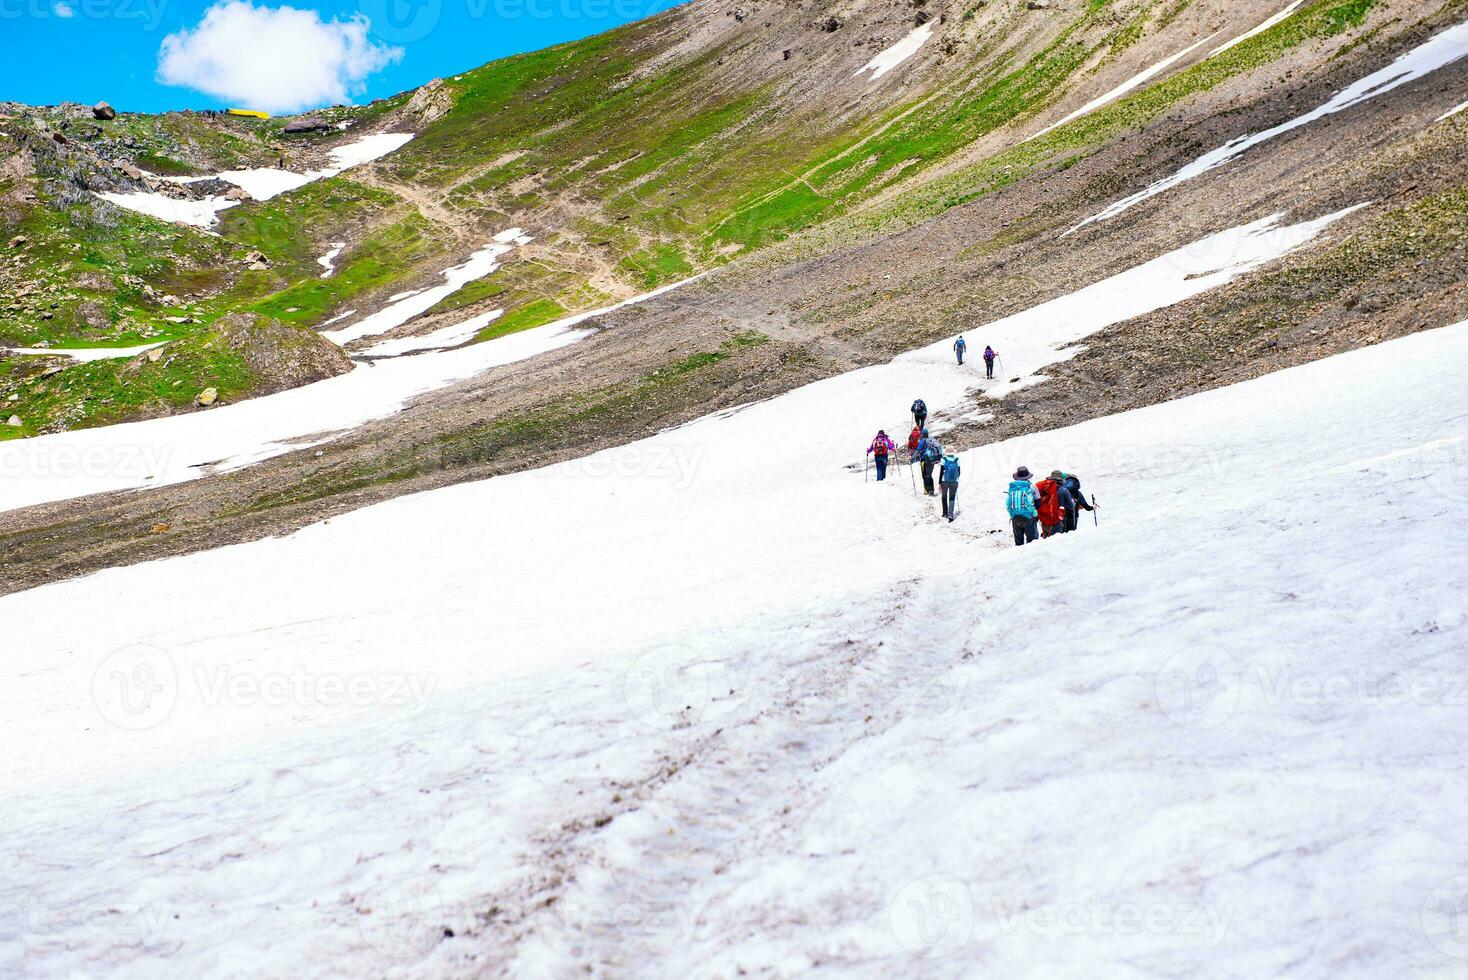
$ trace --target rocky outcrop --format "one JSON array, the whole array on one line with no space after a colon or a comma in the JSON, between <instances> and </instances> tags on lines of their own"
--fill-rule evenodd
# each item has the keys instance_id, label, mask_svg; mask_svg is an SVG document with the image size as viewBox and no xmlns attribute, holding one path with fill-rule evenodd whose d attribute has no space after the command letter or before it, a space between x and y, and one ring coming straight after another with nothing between
<instances>
[{"instance_id":1,"label":"rocky outcrop","mask_svg":"<svg viewBox=\"0 0 1468 980\"><path fill-rule=\"evenodd\" d=\"M302 117L291 121L284 126L283 132L287 134L300 134L323 131L333 128L331 123L318 117Z\"/></svg>"},{"instance_id":2,"label":"rocky outcrop","mask_svg":"<svg viewBox=\"0 0 1468 980\"><path fill-rule=\"evenodd\" d=\"M354 363L342 349L312 330L288 325L256 314L232 314L221 319L212 331L213 341L243 356L253 377L254 387L250 394L258 396L284 390L346 373L353 369Z\"/></svg>"},{"instance_id":3,"label":"rocky outcrop","mask_svg":"<svg viewBox=\"0 0 1468 980\"><path fill-rule=\"evenodd\" d=\"M102 101L92 107L92 114L95 119L105 121L115 119L117 114L114 108L108 102Z\"/></svg>"},{"instance_id":4,"label":"rocky outcrop","mask_svg":"<svg viewBox=\"0 0 1468 980\"><path fill-rule=\"evenodd\" d=\"M420 123L425 125L441 117L451 109L453 104L452 96L442 79L438 78L432 80L418 89L404 107L403 112L419 117Z\"/></svg>"}]
</instances>

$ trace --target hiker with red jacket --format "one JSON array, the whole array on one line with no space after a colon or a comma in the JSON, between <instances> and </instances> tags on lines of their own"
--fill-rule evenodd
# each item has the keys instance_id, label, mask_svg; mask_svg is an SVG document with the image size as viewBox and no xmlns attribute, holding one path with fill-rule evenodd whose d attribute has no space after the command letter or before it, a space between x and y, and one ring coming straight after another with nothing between
<instances>
[{"instance_id":1,"label":"hiker with red jacket","mask_svg":"<svg viewBox=\"0 0 1468 980\"><path fill-rule=\"evenodd\" d=\"M908 438L907 445L910 463L916 460L916 453L922 438L922 429L918 426L914 426Z\"/></svg>"},{"instance_id":2,"label":"hiker with red jacket","mask_svg":"<svg viewBox=\"0 0 1468 980\"><path fill-rule=\"evenodd\" d=\"M884 480L888 461L888 454L895 449L895 444L887 435L883 429L879 429L878 433L868 448L867 453L875 458L877 476L875 477L879 482Z\"/></svg>"},{"instance_id":3,"label":"hiker with red jacket","mask_svg":"<svg viewBox=\"0 0 1468 980\"><path fill-rule=\"evenodd\" d=\"M1074 503L1069 491L1064 485L1064 476L1058 471L1053 471L1050 477L1036 484L1038 499L1037 506L1042 538L1047 538L1063 530L1067 512L1074 509Z\"/></svg>"}]
</instances>

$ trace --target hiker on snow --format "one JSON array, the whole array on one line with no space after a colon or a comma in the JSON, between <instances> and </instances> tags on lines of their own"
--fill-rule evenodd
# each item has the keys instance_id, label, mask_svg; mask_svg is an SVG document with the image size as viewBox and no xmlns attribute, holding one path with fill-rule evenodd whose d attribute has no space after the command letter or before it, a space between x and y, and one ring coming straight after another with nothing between
<instances>
[{"instance_id":1,"label":"hiker on snow","mask_svg":"<svg viewBox=\"0 0 1468 980\"><path fill-rule=\"evenodd\" d=\"M958 366L962 366L966 347L966 342L960 334L954 343L953 348L956 354Z\"/></svg>"},{"instance_id":2,"label":"hiker on snow","mask_svg":"<svg viewBox=\"0 0 1468 980\"><path fill-rule=\"evenodd\" d=\"M924 433L921 427L915 426L909 435L907 445L909 464L917 460L917 450Z\"/></svg>"},{"instance_id":3,"label":"hiker on snow","mask_svg":"<svg viewBox=\"0 0 1468 980\"><path fill-rule=\"evenodd\" d=\"M986 371L986 378L991 379L994 377L994 362L997 355L991 346L986 345L985 349L982 356L985 363Z\"/></svg>"},{"instance_id":4,"label":"hiker on snow","mask_svg":"<svg viewBox=\"0 0 1468 980\"><path fill-rule=\"evenodd\" d=\"M1047 538L1062 531L1066 520L1066 514L1075 508L1069 492L1064 485L1064 475L1057 469L1046 479L1039 482L1035 487L1039 496L1038 511L1042 538Z\"/></svg>"},{"instance_id":5,"label":"hiker on snow","mask_svg":"<svg viewBox=\"0 0 1468 980\"><path fill-rule=\"evenodd\" d=\"M917 399L912 403L911 410L914 420L916 428L923 430L927 416L927 409L925 403L922 399Z\"/></svg>"},{"instance_id":6,"label":"hiker on snow","mask_svg":"<svg viewBox=\"0 0 1468 980\"><path fill-rule=\"evenodd\" d=\"M1064 474L1063 486L1069 492L1074 504L1067 512L1063 531L1068 532L1076 530L1078 526L1078 517L1081 510L1094 510L1095 508L1089 503L1081 492L1079 479L1072 474Z\"/></svg>"},{"instance_id":7,"label":"hiker on snow","mask_svg":"<svg viewBox=\"0 0 1468 980\"><path fill-rule=\"evenodd\" d=\"M939 480L941 488L941 498L943 515L951 522L956 518L956 497L960 472L959 460L955 454L947 454L942 457Z\"/></svg>"},{"instance_id":8,"label":"hiker on snow","mask_svg":"<svg viewBox=\"0 0 1468 980\"><path fill-rule=\"evenodd\" d=\"M921 464L921 472L925 495L931 496L936 495L933 477L933 470L934 464L942 459L943 451L940 443L935 439L929 436L927 429L922 429L922 437L917 448L917 457Z\"/></svg>"},{"instance_id":9,"label":"hiker on snow","mask_svg":"<svg viewBox=\"0 0 1468 980\"><path fill-rule=\"evenodd\" d=\"M1032 473L1023 465L1017 469L1009 486L1007 496L1007 510L1010 517L1016 546L1035 541L1038 536L1038 513L1036 505L1035 488L1030 481Z\"/></svg>"},{"instance_id":10,"label":"hiker on snow","mask_svg":"<svg viewBox=\"0 0 1468 980\"><path fill-rule=\"evenodd\" d=\"M886 472L889 452L895 449L895 444L887 435L884 430L880 429L866 452L874 456L876 465L877 481L884 481Z\"/></svg>"}]
</instances>

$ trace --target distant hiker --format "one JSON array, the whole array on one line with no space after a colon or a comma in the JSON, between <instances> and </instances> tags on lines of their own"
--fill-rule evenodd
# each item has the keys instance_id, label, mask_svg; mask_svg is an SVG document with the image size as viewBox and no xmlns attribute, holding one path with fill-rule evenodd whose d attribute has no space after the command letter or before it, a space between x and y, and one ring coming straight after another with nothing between
<instances>
[{"instance_id":1,"label":"distant hiker","mask_svg":"<svg viewBox=\"0 0 1468 980\"><path fill-rule=\"evenodd\" d=\"M1038 536L1038 515L1035 496L1035 489L1030 480L1032 473L1024 466L1020 466L1014 474L1007 493L1007 510L1010 517L1016 546L1035 541Z\"/></svg>"},{"instance_id":2,"label":"distant hiker","mask_svg":"<svg viewBox=\"0 0 1468 980\"><path fill-rule=\"evenodd\" d=\"M985 349L982 356L986 367L986 378L991 379L994 377L994 362L997 355L991 346L986 345Z\"/></svg>"},{"instance_id":3,"label":"distant hiker","mask_svg":"<svg viewBox=\"0 0 1468 980\"><path fill-rule=\"evenodd\" d=\"M931 496L936 495L933 474L934 464L940 461L944 455L940 442L929 436L927 429L922 429L922 437L916 450L917 457L921 464L921 472L925 495Z\"/></svg>"},{"instance_id":4,"label":"distant hiker","mask_svg":"<svg viewBox=\"0 0 1468 980\"><path fill-rule=\"evenodd\" d=\"M953 454L947 454L942 457L939 478L943 516L951 522L956 518L956 495L958 487L960 468L958 457Z\"/></svg>"},{"instance_id":5,"label":"distant hiker","mask_svg":"<svg viewBox=\"0 0 1468 980\"><path fill-rule=\"evenodd\" d=\"M1063 530L1067 513L1074 508L1074 504L1063 482L1063 474L1057 470L1052 472L1050 477L1035 485L1039 497L1038 510L1042 538L1047 538Z\"/></svg>"},{"instance_id":6,"label":"distant hiker","mask_svg":"<svg viewBox=\"0 0 1468 980\"><path fill-rule=\"evenodd\" d=\"M884 430L880 430L868 448L867 453L874 456L877 474L876 478L879 482L884 480L888 461L888 454L895 448L895 444L887 435Z\"/></svg>"},{"instance_id":7,"label":"distant hiker","mask_svg":"<svg viewBox=\"0 0 1468 980\"><path fill-rule=\"evenodd\" d=\"M1068 510L1063 531L1068 532L1076 530L1078 526L1078 517L1081 510L1092 510L1096 509L1086 500L1081 491L1079 479L1072 474L1064 474L1063 484L1074 502L1074 506Z\"/></svg>"},{"instance_id":8,"label":"distant hiker","mask_svg":"<svg viewBox=\"0 0 1468 980\"><path fill-rule=\"evenodd\" d=\"M921 429L924 427L928 413L925 403L922 399L917 399L912 403L911 410L914 420L916 428Z\"/></svg>"},{"instance_id":9,"label":"distant hiker","mask_svg":"<svg viewBox=\"0 0 1468 980\"><path fill-rule=\"evenodd\" d=\"M963 364L964 354L967 345L962 335L959 335L954 343L953 348L957 357L957 362L960 366Z\"/></svg>"}]
</instances>

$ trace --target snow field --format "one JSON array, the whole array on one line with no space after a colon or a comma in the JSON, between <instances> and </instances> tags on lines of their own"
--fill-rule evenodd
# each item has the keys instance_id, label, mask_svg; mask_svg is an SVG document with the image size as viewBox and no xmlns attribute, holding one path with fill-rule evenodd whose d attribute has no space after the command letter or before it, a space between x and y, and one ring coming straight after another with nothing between
<instances>
[{"instance_id":1,"label":"snow field","mask_svg":"<svg viewBox=\"0 0 1468 980\"><path fill-rule=\"evenodd\" d=\"M1451 516L1464 481L1468 422L1454 395L1468 360L1468 322L1190 398L965 453L961 523L942 527L903 486L874 487L847 471L812 496L785 482L791 525L758 529L766 547L729 552L720 538L641 599L649 580L633 560L617 565L615 599L662 611L629 631L574 571L552 591L524 561L553 534L576 542L578 562L614 561L638 540L686 537L707 518L655 493L640 524L615 534L559 506L515 516L538 530L500 551L505 526L473 542L485 557L454 572L495 596L527 574L539 585L492 607L443 590L427 605L380 562L354 574L352 517L395 508L398 556L425 572L409 539L429 531L436 561L454 561L453 545L418 522L444 512L502 513L476 496L504 479L403 499L282 540L213 552L228 567L248 552L336 534L336 561L314 567L344 593L364 587L392 601L366 629L326 635L304 661L382 680L388 665L419 680L360 720L316 727L279 715L264 742L209 730L180 710L109 714L156 727L104 731L129 757L115 774L11 796L0 838L14 854L3 906L27 911L0 932L0 955L36 977L106 969L120 976L289 975L305 957L340 976L562 975L582 966L666 976L794 975L821 968L854 975L1447 975L1466 953L1445 904L1468 864L1459 836L1468 796L1450 789L1462 752L1465 525ZM1102 501L1102 526L1016 550L1005 541L1001 490L1017 460L1039 471L1061 455ZM256 674L280 644L300 644L286 609L278 621L214 634L188 657ZM190 559L172 559L0 600L4 614L131 590ZM521 619L529 669L475 686L434 683L447 659L502 659L514 622ZM742 616L683 616L686 580L716 581L746 601ZM655 479L587 473L583 497L646 494ZM151 640L174 645L191 630L185 596L174 591ZM383 630L447 618L467 627L453 645ZM55 688L54 710L70 711L56 668L39 662L22 681ZM823 539L844 525L860 527L866 547L837 555ZM204 739L186 760L147 732ZM556 668L583 615L602 625ZM748 577L760 564L781 592L751 596ZM1329 495L1280 494L1314 475ZM374 669L371 637L393 650ZM25 721L10 745L35 746ZM718 485L693 473L690 496ZM239 694L230 710L266 708Z\"/></svg>"}]
</instances>

